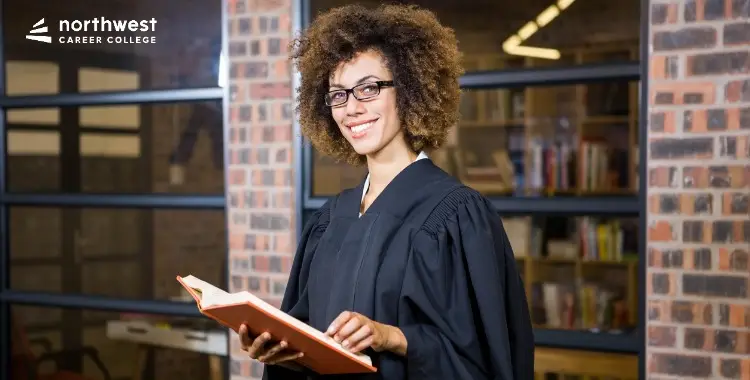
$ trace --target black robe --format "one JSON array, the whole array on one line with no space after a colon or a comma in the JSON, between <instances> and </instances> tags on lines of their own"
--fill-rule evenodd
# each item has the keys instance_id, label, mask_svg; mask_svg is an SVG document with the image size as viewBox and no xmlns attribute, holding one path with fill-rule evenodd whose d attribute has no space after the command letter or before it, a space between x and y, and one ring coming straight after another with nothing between
<instances>
[{"instance_id":1,"label":"black robe","mask_svg":"<svg viewBox=\"0 0 750 380\"><path fill-rule=\"evenodd\" d=\"M407 339L407 355L403 357L390 352L365 351L378 369L377 374L324 376L292 371L275 365L265 365L264 380L339 379L433 380L438 379L463 380L533 380L534 340L524 289L509 242L498 213L482 195L458 182L426 158L414 162L397 175L360 218L359 214L363 183L332 198L307 222L299 243L281 309L322 331L344 310L356 311L378 322L399 327Z\"/></svg>"}]
</instances>

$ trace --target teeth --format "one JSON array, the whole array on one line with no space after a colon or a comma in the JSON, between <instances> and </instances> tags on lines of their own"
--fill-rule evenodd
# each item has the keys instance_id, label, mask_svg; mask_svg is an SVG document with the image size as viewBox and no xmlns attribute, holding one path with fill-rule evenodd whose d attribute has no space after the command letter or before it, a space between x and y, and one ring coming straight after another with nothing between
<instances>
[{"instance_id":1,"label":"teeth","mask_svg":"<svg viewBox=\"0 0 750 380\"><path fill-rule=\"evenodd\" d=\"M355 133L359 133L371 127L375 122L373 121L374 122L370 122L363 124L358 125L350 128Z\"/></svg>"}]
</instances>

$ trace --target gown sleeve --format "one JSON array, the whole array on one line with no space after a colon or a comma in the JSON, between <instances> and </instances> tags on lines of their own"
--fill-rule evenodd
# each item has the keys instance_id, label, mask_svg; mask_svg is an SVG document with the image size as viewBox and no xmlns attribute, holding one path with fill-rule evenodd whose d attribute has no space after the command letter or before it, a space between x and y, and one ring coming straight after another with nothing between
<instances>
[{"instance_id":1,"label":"gown sleeve","mask_svg":"<svg viewBox=\"0 0 750 380\"><path fill-rule=\"evenodd\" d=\"M406 366L407 378L411 380L445 379L466 380L490 379L499 380L533 379L534 338L523 284L517 270L513 253L498 214L484 198L476 194L453 200L450 209L437 221L428 222L416 235L407 265L401 299L407 320L401 320L400 327L407 340Z\"/></svg>"},{"instance_id":2,"label":"gown sleeve","mask_svg":"<svg viewBox=\"0 0 750 380\"><path fill-rule=\"evenodd\" d=\"M326 203L312 215L304 227L298 244L280 309L290 315L304 322L309 320L309 307L307 293L307 284L309 276L310 264L321 237L326 230L330 219L330 203ZM309 373L291 370L277 365L265 365L262 380L306 380Z\"/></svg>"}]
</instances>

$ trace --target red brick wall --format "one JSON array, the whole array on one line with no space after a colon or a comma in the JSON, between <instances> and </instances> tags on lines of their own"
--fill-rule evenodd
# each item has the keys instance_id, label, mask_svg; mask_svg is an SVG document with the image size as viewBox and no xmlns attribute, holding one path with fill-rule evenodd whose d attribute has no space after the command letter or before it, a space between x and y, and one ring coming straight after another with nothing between
<instances>
[{"instance_id":1,"label":"red brick wall","mask_svg":"<svg viewBox=\"0 0 750 380\"><path fill-rule=\"evenodd\" d=\"M687 0L683 1L652 1L650 16L650 42L651 46L649 82L648 207L647 332L647 377L653 380L665 375L695 378L750 379L750 303L748 247L750 242L750 209L748 205L750 182L750 0Z\"/></svg>"},{"instance_id":2,"label":"red brick wall","mask_svg":"<svg viewBox=\"0 0 750 380\"><path fill-rule=\"evenodd\" d=\"M295 245L295 214L293 172L292 108L292 83L287 48L291 35L291 0L229 0L227 21L230 70L228 120L229 135L228 190L228 220L230 252L230 291L250 290L275 305L279 305L284 291ZM240 348L235 335L231 335L231 378L260 378L263 365L250 359Z\"/></svg>"}]
</instances>

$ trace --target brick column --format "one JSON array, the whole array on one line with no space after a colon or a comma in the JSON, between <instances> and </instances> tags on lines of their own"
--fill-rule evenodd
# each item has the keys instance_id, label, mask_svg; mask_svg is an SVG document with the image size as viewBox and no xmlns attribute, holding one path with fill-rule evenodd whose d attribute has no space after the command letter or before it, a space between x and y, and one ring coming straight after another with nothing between
<instances>
[{"instance_id":1,"label":"brick column","mask_svg":"<svg viewBox=\"0 0 750 380\"><path fill-rule=\"evenodd\" d=\"M227 127L229 131L228 142L229 157L227 171L227 198L230 259L229 263L230 291L249 290L269 302L278 306L282 298L291 265L296 238L293 169L292 106L292 78L287 47L292 35L292 0L223 0L228 2L226 22L230 71ZM230 334L231 379L260 379L263 365L248 358L240 348L235 334Z\"/></svg>"},{"instance_id":2,"label":"brick column","mask_svg":"<svg viewBox=\"0 0 750 380\"><path fill-rule=\"evenodd\" d=\"M667 375L706 379L750 379L750 303L748 251L750 240L750 219L748 201L750 190L750 0L651 0L650 11L649 101L648 150L648 258L647 281L647 379L663 379Z\"/></svg>"}]
</instances>

